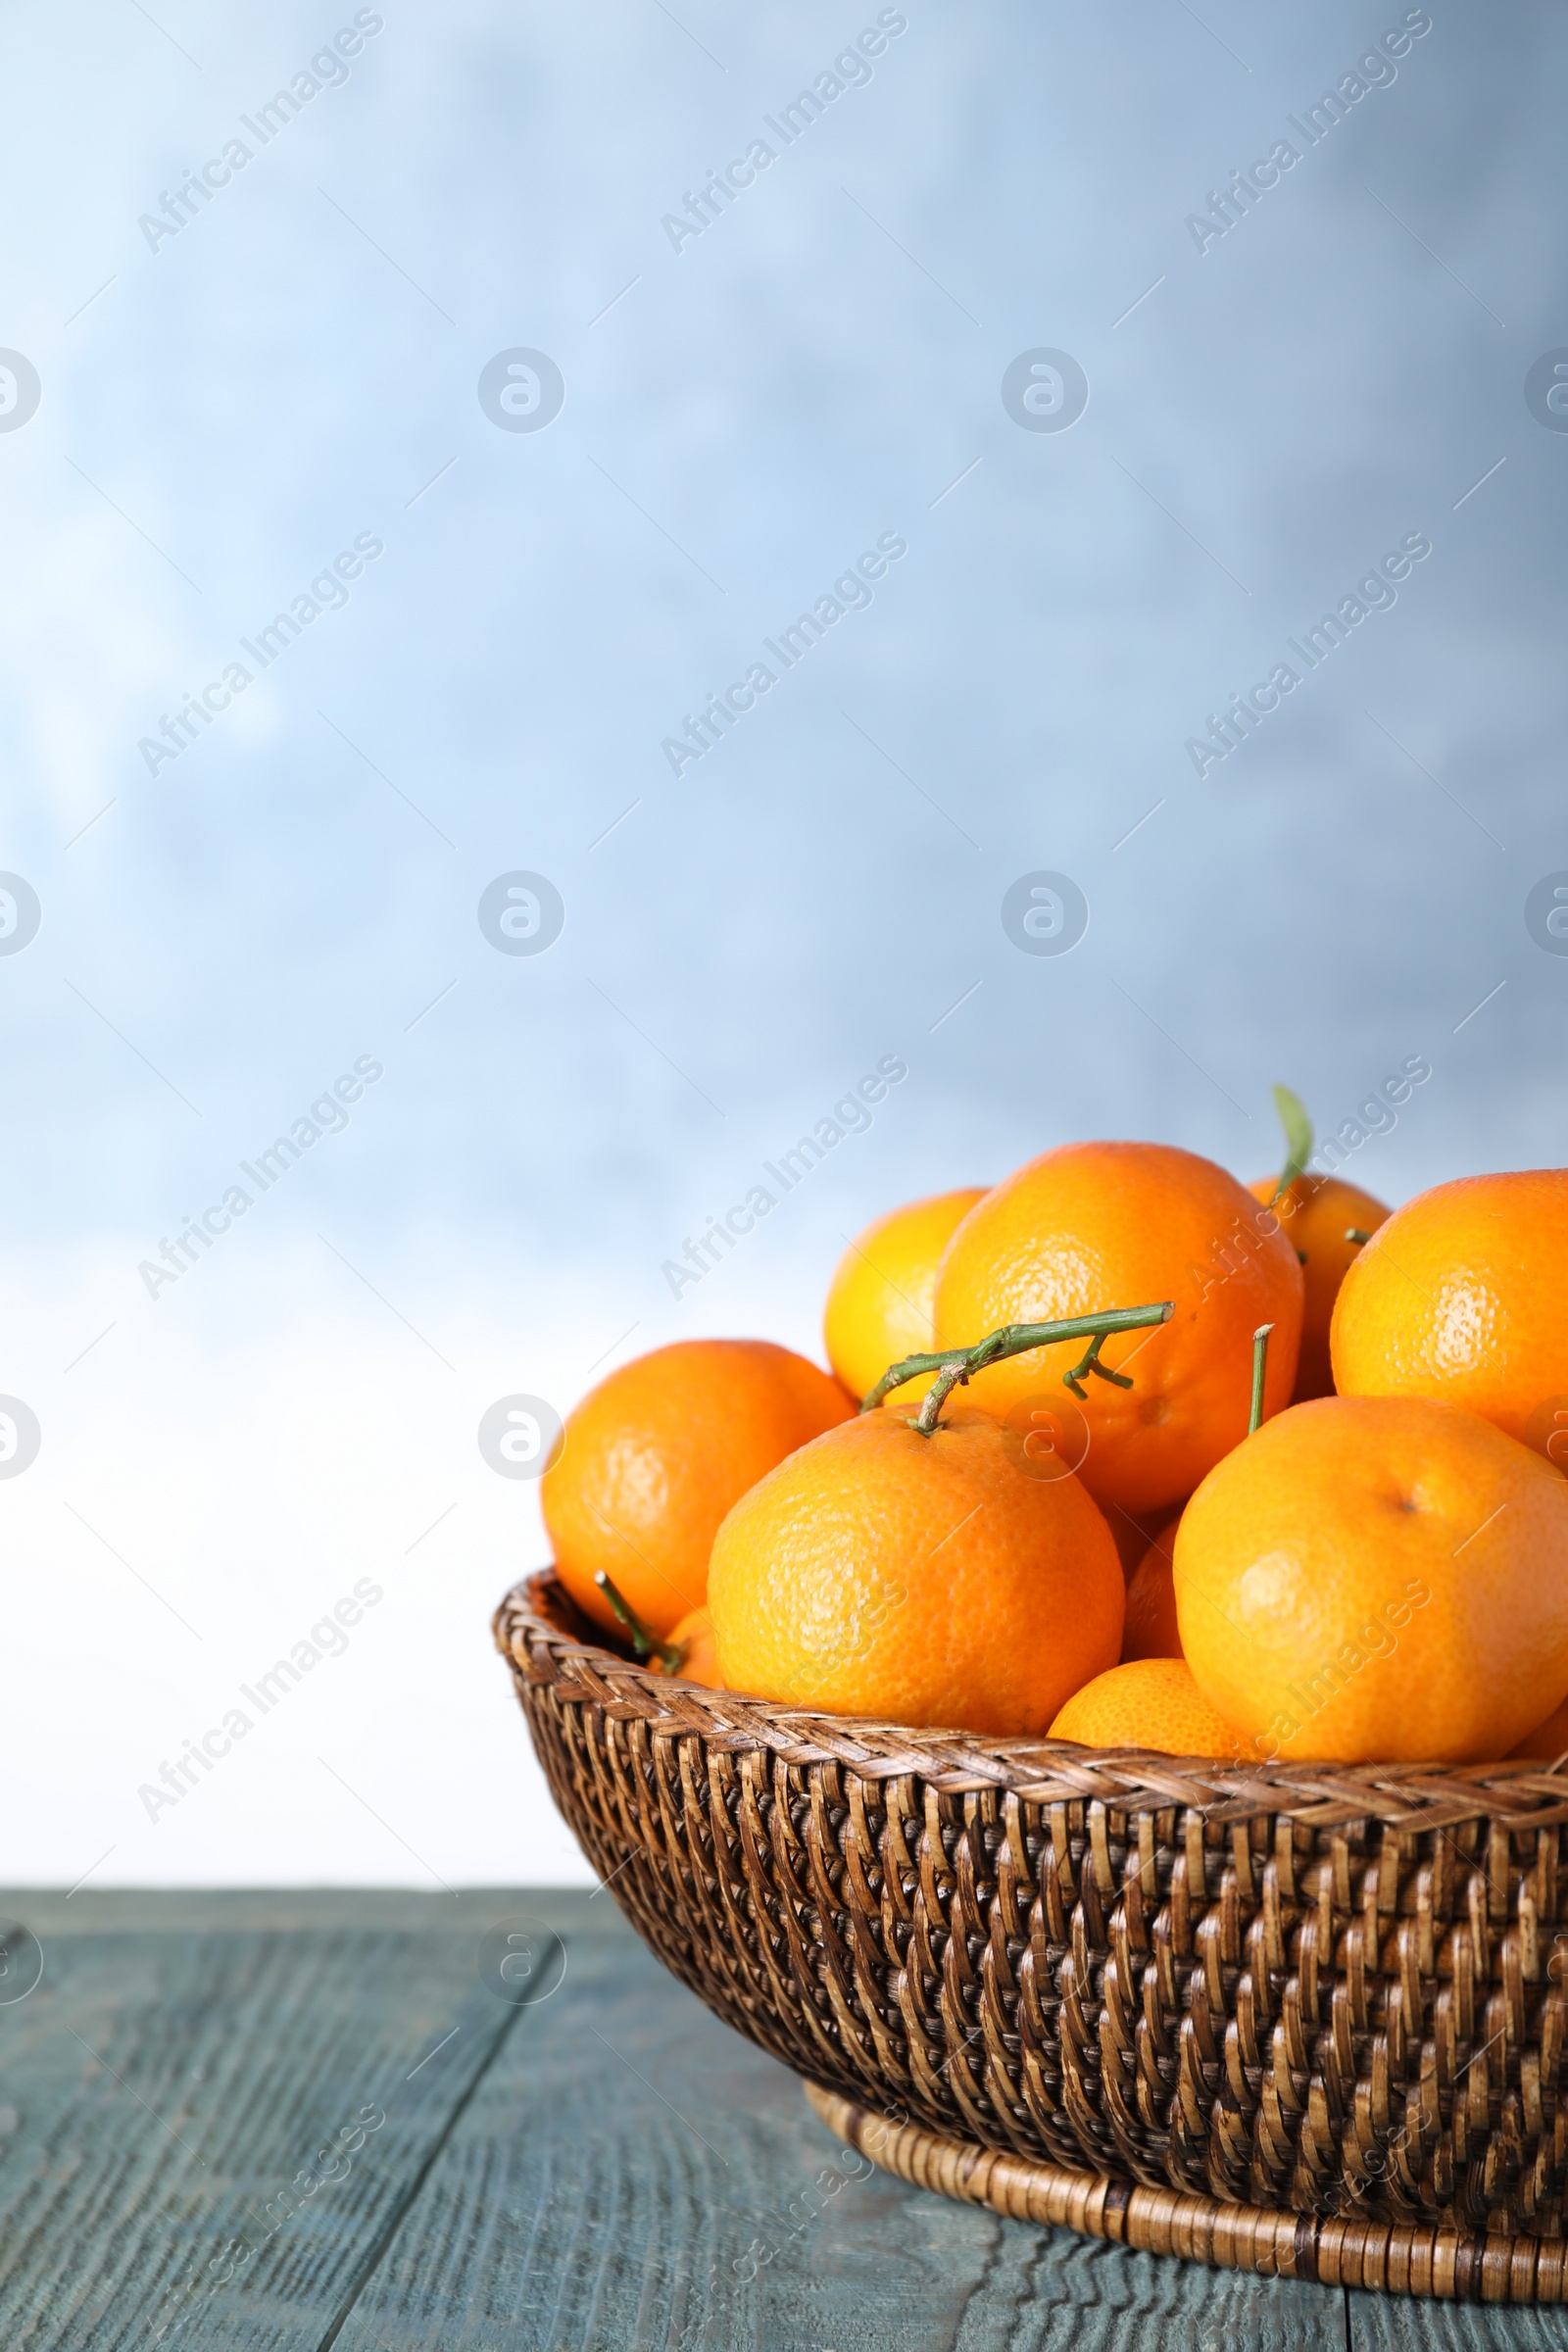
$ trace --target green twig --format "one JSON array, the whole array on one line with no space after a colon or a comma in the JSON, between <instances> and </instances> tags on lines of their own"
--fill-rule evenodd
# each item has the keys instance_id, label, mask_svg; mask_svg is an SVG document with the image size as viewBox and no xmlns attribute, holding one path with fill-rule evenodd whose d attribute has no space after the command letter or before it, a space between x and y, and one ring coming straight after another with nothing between
<instances>
[{"instance_id":1,"label":"green twig","mask_svg":"<svg viewBox=\"0 0 1568 2352\"><path fill-rule=\"evenodd\" d=\"M653 1655L671 1676L678 1674L685 1659L686 1645L663 1642L653 1633L625 1599L608 1574L603 1570L596 1572L594 1581L628 1633L634 1651L639 1661Z\"/></svg>"},{"instance_id":2,"label":"green twig","mask_svg":"<svg viewBox=\"0 0 1568 2352\"><path fill-rule=\"evenodd\" d=\"M891 1366L868 1394L860 1410L874 1410L892 1391L923 1373L937 1373L913 1426L928 1436L936 1428L938 1416L952 1390L991 1364L1028 1350L1072 1339L1099 1339L1090 1355L1098 1354L1098 1342L1112 1334L1166 1323L1173 1313L1173 1301L1114 1310L1046 1322L1003 1326L976 1345L908 1357ZM1088 1367L1122 1385L1132 1385L1121 1376L1112 1374L1097 1363ZM1070 1388L1086 1367L1083 1362L1062 1378Z\"/></svg>"},{"instance_id":3,"label":"green twig","mask_svg":"<svg viewBox=\"0 0 1568 2352\"><path fill-rule=\"evenodd\" d=\"M1372 1238L1370 1232L1353 1226L1346 1229L1344 1240L1359 1246L1366 1244Z\"/></svg>"},{"instance_id":4,"label":"green twig","mask_svg":"<svg viewBox=\"0 0 1568 2352\"><path fill-rule=\"evenodd\" d=\"M966 1351L962 1350L950 1350L945 1352L913 1355L899 1361L889 1368L862 1399L859 1408L861 1413L876 1409L894 1390L924 1373L940 1371Z\"/></svg>"},{"instance_id":5,"label":"green twig","mask_svg":"<svg viewBox=\"0 0 1568 2352\"><path fill-rule=\"evenodd\" d=\"M1099 1360L1105 1333L1102 1332L1096 1335L1077 1365L1062 1375L1063 1382L1080 1401L1087 1400L1088 1392L1081 1384L1083 1377L1092 1373L1122 1388L1132 1388L1132 1378L1112 1371Z\"/></svg>"},{"instance_id":6,"label":"green twig","mask_svg":"<svg viewBox=\"0 0 1568 2352\"><path fill-rule=\"evenodd\" d=\"M1249 1431L1250 1436L1257 1431L1263 1417L1263 1402L1268 1344L1274 1325L1266 1324L1257 1329L1253 1336L1253 1353L1251 1398Z\"/></svg>"}]
</instances>

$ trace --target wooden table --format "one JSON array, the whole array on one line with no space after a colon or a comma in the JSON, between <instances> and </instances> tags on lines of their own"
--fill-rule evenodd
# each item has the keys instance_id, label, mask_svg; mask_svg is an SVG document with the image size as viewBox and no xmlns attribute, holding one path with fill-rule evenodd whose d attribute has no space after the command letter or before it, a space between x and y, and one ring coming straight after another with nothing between
<instances>
[{"instance_id":1,"label":"wooden table","mask_svg":"<svg viewBox=\"0 0 1568 2352\"><path fill-rule=\"evenodd\" d=\"M1457 2308L1226 2275L1016 2224L906 2187L839 2149L808 2111L796 2079L710 2017L633 1937L607 1895L480 1889L433 1897L398 1892L95 1893L0 1895L0 1917L33 1931L44 1966L34 1989L0 2006L0 2347L5 2352L107 2352L156 2344L292 2352L1041 2352L1054 2346L1218 2352L1568 2346L1568 2312ZM504 1998L496 1965L508 1933L524 1937L507 1971L523 1992L542 1988L563 1946L565 1976L542 2000ZM0 1997L24 1983L29 1947L13 1940Z\"/></svg>"}]
</instances>

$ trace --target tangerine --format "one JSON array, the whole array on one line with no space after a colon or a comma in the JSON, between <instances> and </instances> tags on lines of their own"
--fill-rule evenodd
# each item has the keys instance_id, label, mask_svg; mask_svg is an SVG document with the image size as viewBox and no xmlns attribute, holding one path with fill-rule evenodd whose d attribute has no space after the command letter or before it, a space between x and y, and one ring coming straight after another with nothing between
<instances>
[{"instance_id":1,"label":"tangerine","mask_svg":"<svg viewBox=\"0 0 1568 2352\"><path fill-rule=\"evenodd\" d=\"M1302 1265L1304 1294L1302 1330L1292 1403L1335 1393L1329 1339L1332 1314L1342 1282L1364 1244L1349 1237L1354 1233L1370 1236L1393 1212L1371 1195L1333 1176L1322 1177L1301 1174L1279 1194L1276 1178L1260 1179L1250 1188L1254 1198L1273 1209Z\"/></svg>"},{"instance_id":2,"label":"tangerine","mask_svg":"<svg viewBox=\"0 0 1568 2352\"><path fill-rule=\"evenodd\" d=\"M1116 1142L1063 1146L1028 1163L982 1198L956 1229L939 1267L934 1314L937 1348L973 1345L1005 1324L1060 1319L1170 1299L1175 1309L1165 1325L1105 1340L1099 1369L1121 1374L1126 1388L1089 1375L1081 1407L1089 1444L1077 1472L1096 1499L1134 1514L1154 1511L1187 1494L1249 1429L1252 1335L1260 1323L1272 1323L1264 1412L1285 1407L1294 1382L1302 1311L1302 1271L1282 1230L1236 1180L1212 1162L1172 1146ZM1062 1374L1085 1353L1080 1342L1059 1342L985 1368L969 1384L974 1401L1002 1418L1046 1395L1063 1402Z\"/></svg>"},{"instance_id":3,"label":"tangerine","mask_svg":"<svg viewBox=\"0 0 1568 2352\"><path fill-rule=\"evenodd\" d=\"M559 1576L579 1608L600 1625L618 1632L620 1623L593 1578L606 1571L631 1607L661 1640L706 1597L709 1553L723 1515L744 1492L800 1446L854 1414L854 1402L835 1380L800 1355L766 1341L704 1340L675 1343L653 1350L609 1374L567 1416L561 1448L541 1481L542 1507Z\"/></svg>"},{"instance_id":4,"label":"tangerine","mask_svg":"<svg viewBox=\"0 0 1568 2352\"><path fill-rule=\"evenodd\" d=\"M1178 1756L1251 1757L1251 1746L1225 1722L1200 1690L1188 1665L1181 1657L1146 1656L1107 1669L1074 1694L1051 1724L1050 1737L1093 1747L1149 1749Z\"/></svg>"},{"instance_id":5,"label":"tangerine","mask_svg":"<svg viewBox=\"0 0 1568 2352\"><path fill-rule=\"evenodd\" d=\"M1167 1519L1148 1544L1128 1583L1121 1659L1123 1663L1149 1659L1174 1659L1183 1656L1177 1619L1174 1579L1174 1540L1181 1516L1180 1510Z\"/></svg>"},{"instance_id":6,"label":"tangerine","mask_svg":"<svg viewBox=\"0 0 1568 2352\"><path fill-rule=\"evenodd\" d=\"M1568 1481L1544 1460L1475 1414L1419 1397L1335 1397L1296 1405L1264 1425L1212 1470L1186 1506L1175 1543L1175 1589L1181 1646L1205 1696L1268 1755L1353 1762L1502 1758L1568 1691Z\"/></svg>"},{"instance_id":7,"label":"tangerine","mask_svg":"<svg viewBox=\"0 0 1568 2352\"><path fill-rule=\"evenodd\" d=\"M1136 1518L1118 1507L1102 1505L1117 1548L1125 1580L1129 1586L1148 1549L1169 1515L1165 1510ZM1038 1417L1040 1407L1033 1408Z\"/></svg>"},{"instance_id":8,"label":"tangerine","mask_svg":"<svg viewBox=\"0 0 1568 2352\"><path fill-rule=\"evenodd\" d=\"M1509 1751L1510 1757L1552 1761L1568 1753L1568 1696L1555 1709Z\"/></svg>"},{"instance_id":9,"label":"tangerine","mask_svg":"<svg viewBox=\"0 0 1568 2352\"><path fill-rule=\"evenodd\" d=\"M664 1670L680 1679L710 1688L723 1688L717 1666L715 1642L710 1612L705 1604L688 1613L672 1630L668 1642L683 1653L678 1667Z\"/></svg>"},{"instance_id":10,"label":"tangerine","mask_svg":"<svg viewBox=\"0 0 1568 2352\"><path fill-rule=\"evenodd\" d=\"M1331 1343L1336 1386L1345 1395L1421 1396L1465 1407L1568 1468L1568 1169L1545 1169L1471 1177L1440 1185L1412 1199L1378 1229L1347 1275L1334 1313Z\"/></svg>"},{"instance_id":11,"label":"tangerine","mask_svg":"<svg viewBox=\"0 0 1568 2352\"><path fill-rule=\"evenodd\" d=\"M984 1188L966 1188L916 1200L883 1215L858 1235L840 1260L828 1292L823 1322L826 1351L835 1374L853 1395L863 1399L890 1367L907 1356L932 1350L932 1308L938 1261L956 1226L983 1194ZM922 1396L931 1376L924 1375L918 1389L903 1383L905 1396Z\"/></svg>"},{"instance_id":12,"label":"tangerine","mask_svg":"<svg viewBox=\"0 0 1568 2352\"><path fill-rule=\"evenodd\" d=\"M803 1447L744 1494L727 1515L713 1544L709 1596L724 1685L802 1707L991 1734L1040 1733L1076 1687L1116 1659L1125 1590L1114 1545L1098 1508L1074 1476L1036 1478L1009 1432L988 1414L968 1406L952 1407L929 1437L913 1426L916 1404L901 1399L866 1412Z\"/></svg>"}]
</instances>

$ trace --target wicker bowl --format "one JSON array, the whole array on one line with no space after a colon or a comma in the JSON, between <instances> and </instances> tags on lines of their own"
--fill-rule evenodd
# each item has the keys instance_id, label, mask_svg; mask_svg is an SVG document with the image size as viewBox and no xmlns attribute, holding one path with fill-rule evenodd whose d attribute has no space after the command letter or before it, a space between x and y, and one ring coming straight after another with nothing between
<instances>
[{"instance_id":1,"label":"wicker bowl","mask_svg":"<svg viewBox=\"0 0 1568 2352\"><path fill-rule=\"evenodd\" d=\"M652 1675L609 1644L547 1571L509 1593L493 1622L557 1803L624 1911L663 1962L724 2020L800 2073L823 2120L884 2168L948 2194L1141 2247L1270 2275L1476 2301L1568 2301L1568 1761L1463 1766L1233 1766L1034 1740L1001 1740L826 1716Z\"/></svg>"}]
</instances>

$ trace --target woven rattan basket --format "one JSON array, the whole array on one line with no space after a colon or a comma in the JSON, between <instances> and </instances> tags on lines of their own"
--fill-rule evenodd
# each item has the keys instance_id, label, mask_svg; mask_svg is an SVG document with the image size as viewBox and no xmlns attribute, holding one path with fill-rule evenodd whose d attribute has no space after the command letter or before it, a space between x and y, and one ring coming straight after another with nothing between
<instances>
[{"instance_id":1,"label":"woven rattan basket","mask_svg":"<svg viewBox=\"0 0 1568 2352\"><path fill-rule=\"evenodd\" d=\"M1565 2302L1568 2081L1568 1770L1528 1763L1452 1767L1229 1766L831 1718L654 1676L606 1643L548 1573L514 1589L494 1621L554 1796L592 1863L655 1952L718 2015L800 2073L822 2119L886 2169L944 2193L1133 2245L1270 2275L1465 2300Z\"/></svg>"}]
</instances>

